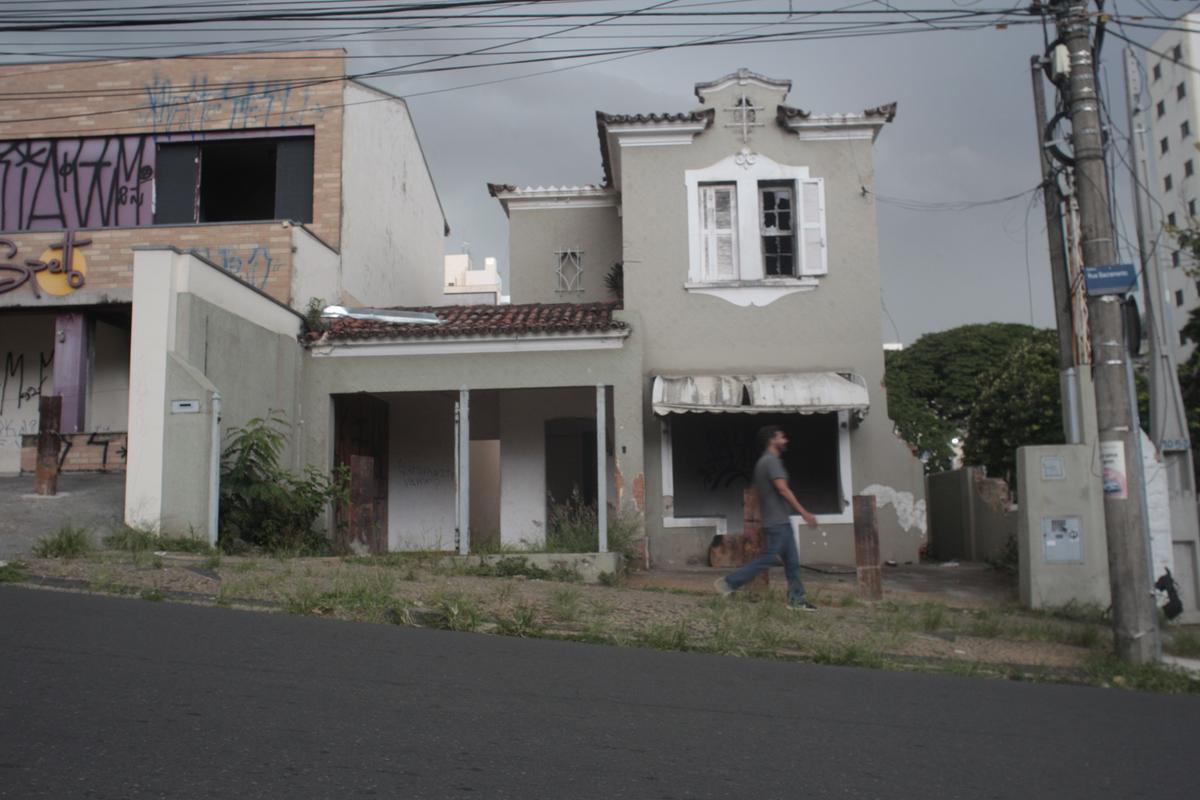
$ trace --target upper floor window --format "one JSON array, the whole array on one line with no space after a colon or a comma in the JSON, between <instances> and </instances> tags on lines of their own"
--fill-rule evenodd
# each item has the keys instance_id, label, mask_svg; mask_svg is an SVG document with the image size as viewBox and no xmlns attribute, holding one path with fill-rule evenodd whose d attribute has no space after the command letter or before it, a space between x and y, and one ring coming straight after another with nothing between
<instances>
[{"instance_id":1,"label":"upper floor window","mask_svg":"<svg viewBox=\"0 0 1200 800\"><path fill-rule=\"evenodd\" d=\"M313 141L311 137L257 138L159 144L157 150L157 178L155 182L154 223L159 224L247 221L282 219L311 223L313 192Z\"/></svg>"},{"instance_id":2,"label":"upper floor window","mask_svg":"<svg viewBox=\"0 0 1200 800\"><path fill-rule=\"evenodd\" d=\"M816 287L816 277L828 273L828 263L823 179L810 177L808 168L779 164L758 153L750 160L734 155L705 169L689 170L685 173L689 215L689 266L687 287L718 294L738 304L760 304L784 293ZM747 290L750 294L732 298L724 288Z\"/></svg>"},{"instance_id":3,"label":"upper floor window","mask_svg":"<svg viewBox=\"0 0 1200 800\"><path fill-rule=\"evenodd\" d=\"M1183 100L1186 96L1186 88L1185 83L1182 82L1177 85L1176 90L1176 95L1178 100Z\"/></svg>"},{"instance_id":4,"label":"upper floor window","mask_svg":"<svg viewBox=\"0 0 1200 800\"><path fill-rule=\"evenodd\" d=\"M1175 290L1175 305L1178 307L1184 305L1185 299L1184 290Z\"/></svg>"},{"instance_id":5,"label":"upper floor window","mask_svg":"<svg viewBox=\"0 0 1200 800\"><path fill-rule=\"evenodd\" d=\"M1187 138L1190 134L1190 123L1188 120L1184 120L1180 125L1180 138Z\"/></svg>"},{"instance_id":6,"label":"upper floor window","mask_svg":"<svg viewBox=\"0 0 1200 800\"><path fill-rule=\"evenodd\" d=\"M1171 175L1167 174L1163 179L1164 189L1167 193L1173 190L1173 181Z\"/></svg>"},{"instance_id":7,"label":"upper floor window","mask_svg":"<svg viewBox=\"0 0 1200 800\"><path fill-rule=\"evenodd\" d=\"M1155 64L1152 69L1152 77L1154 81L1161 79L1162 75L1161 64Z\"/></svg>"},{"instance_id":8,"label":"upper floor window","mask_svg":"<svg viewBox=\"0 0 1200 800\"><path fill-rule=\"evenodd\" d=\"M1175 212L1170 212L1167 216L1167 222L1168 226L1172 227L1176 227L1177 222Z\"/></svg>"},{"instance_id":9,"label":"upper floor window","mask_svg":"<svg viewBox=\"0 0 1200 800\"><path fill-rule=\"evenodd\" d=\"M1190 217L1196 217L1196 199L1191 199L1187 201L1188 212Z\"/></svg>"},{"instance_id":10,"label":"upper floor window","mask_svg":"<svg viewBox=\"0 0 1200 800\"><path fill-rule=\"evenodd\" d=\"M1165 115L1166 111L1165 101L1160 100L1156 104L1156 117L1159 118L1163 117Z\"/></svg>"},{"instance_id":11,"label":"upper floor window","mask_svg":"<svg viewBox=\"0 0 1200 800\"><path fill-rule=\"evenodd\" d=\"M555 292L583 292L583 282L582 251L575 249L556 251Z\"/></svg>"},{"instance_id":12,"label":"upper floor window","mask_svg":"<svg viewBox=\"0 0 1200 800\"><path fill-rule=\"evenodd\" d=\"M1163 137L1160 141L1160 154L1166 154L1169 150L1169 141L1167 137Z\"/></svg>"},{"instance_id":13,"label":"upper floor window","mask_svg":"<svg viewBox=\"0 0 1200 800\"><path fill-rule=\"evenodd\" d=\"M1176 62L1182 61L1183 56L1182 51L1182 47L1179 43L1172 48L1172 60Z\"/></svg>"},{"instance_id":14,"label":"upper floor window","mask_svg":"<svg viewBox=\"0 0 1200 800\"><path fill-rule=\"evenodd\" d=\"M1184 173L1185 177L1189 177L1194 175L1194 165L1193 160L1189 159L1184 163Z\"/></svg>"}]
</instances>

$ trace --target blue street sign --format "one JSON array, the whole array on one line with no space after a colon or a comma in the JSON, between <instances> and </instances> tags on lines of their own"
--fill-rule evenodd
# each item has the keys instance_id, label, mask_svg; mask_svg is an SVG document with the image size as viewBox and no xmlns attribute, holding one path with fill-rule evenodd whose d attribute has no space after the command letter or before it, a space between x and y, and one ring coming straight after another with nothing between
<instances>
[{"instance_id":1,"label":"blue street sign","mask_svg":"<svg viewBox=\"0 0 1200 800\"><path fill-rule=\"evenodd\" d=\"M1125 295L1137 288L1137 273L1133 263L1125 263L1102 266L1090 267L1083 268L1086 289L1089 296L1113 295Z\"/></svg>"}]
</instances>

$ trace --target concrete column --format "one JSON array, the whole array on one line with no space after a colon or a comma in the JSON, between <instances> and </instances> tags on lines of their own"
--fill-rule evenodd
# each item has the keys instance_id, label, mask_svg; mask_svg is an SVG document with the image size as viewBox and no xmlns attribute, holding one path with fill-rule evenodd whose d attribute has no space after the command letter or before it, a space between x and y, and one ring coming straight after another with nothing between
<instances>
[{"instance_id":1,"label":"concrete column","mask_svg":"<svg viewBox=\"0 0 1200 800\"><path fill-rule=\"evenodd\" d=\"M607 481L606 424L607 416L606 385L597 385L596 390L596 443L597 465L597 486L598 552L603 553L608 552L607 533Z\"/></svg>"},{"instance_id":2,"label":"concrete column","mask_svg":"<svg viewBox=\"0 0 1200 800\"><path fill-rule=\"evenodd\" d=\"M92 322L85 313L60 313L56 317L53 368L54 392L62 398L61 433L76 433L84 430L86 423L86 405L91 362L91 338Z\"/></svg>"},{"instance_id":3,"label":"concrete column","mask_svg":"<svg viewBox=\"0 0 1200 800\"><path fill-rule=\"evenodd\" d=\"M458 456L457 460L458 472L458 491L459 549L460 555L468 555L470 547L470 437L469 390L464 387L460 389L458 409L459 409L457 430L458 438L456 445Z\"/></svg>"}]
</instances>

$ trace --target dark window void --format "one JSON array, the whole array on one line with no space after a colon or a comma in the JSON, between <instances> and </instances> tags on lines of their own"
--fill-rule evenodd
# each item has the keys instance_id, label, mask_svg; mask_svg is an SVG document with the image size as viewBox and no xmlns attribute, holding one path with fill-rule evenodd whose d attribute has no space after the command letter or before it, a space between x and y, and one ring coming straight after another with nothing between
<instances>
[{"instance_id":1,"label":"dark window void","mask_svg":"<svg viewBox=\"0 0 1200 800\"><path fill-rule=\"evenodd\" d=\"M794 189L792 182L759 182L760 202L760 226L764 263L765 276L795 276L795 246L794 223L795 216Z\"/></svg>"},{"instance_id":2,"label":"dark window void","mask_svg":"<svg viewBox=\"0 0 1200 800\"><path fill-rule=\"evenodd\" d=\"M731 533L742 530L742 493L752 480L753 469L758 457L757 432L763 425L779 425L785 430L791 443L784 457L793 492L802 505L814 513L833 514L842 512L840 477L839 432L837 414L798 415L794 414L674 414L670 420L674 485L674 517L725 516Z\"/></svg>"},{"instance_id":3,"label":"dark window void","mask_svg":"<svg viewBox=\"0 0 1200 800\"><path fill-rule=\"evenodd\" d=\"M312 221L313 140L307 137L283 139L252 139L186 144L165 144L158 147L157 161L155 224L175 224L197 222L225 222L288 219L306 223Z\"/></svg>"},{"instance_id":4,"label":"dark window void","mask_svg":"<svg viewBox=\"0 0 1200 800\"><path fill-rule=\"evenodd\" d=\"M548 420L545 424L545 450L548 511L550 506L572 502L580 502L595 507L597 493L596 423L592 418L563 418Z\"/></svg>"}]
</instances>

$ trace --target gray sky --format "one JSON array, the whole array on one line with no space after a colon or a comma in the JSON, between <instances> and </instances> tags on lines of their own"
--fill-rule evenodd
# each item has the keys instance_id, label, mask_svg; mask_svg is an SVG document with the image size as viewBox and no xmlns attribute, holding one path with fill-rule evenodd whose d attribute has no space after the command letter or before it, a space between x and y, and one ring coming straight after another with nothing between
<instances>
[{"instance_id":1,"label":"gray sky","mask_svg":"<svg viewBox=\"0 0 1200 800\"><path fill-rule=\"evenodd\" d=\"M742 68L794 82L789 104L818 112L857 111L891 101L899 102L899 116L881 133L875 150L877 195L935 203L988 200L1022 193L1039 183L1028 60L1044 48L1040 24L971 31L930 31L905 35L667 50L571 69L582 62L566 61L372 80L378 87L407 97L452 230L445 250L456 253L465 241L476 259L494 254L507 269L507 221L498 203L487 195L486 181L534 185L596 183L602 178L594 112L685 111L697 105L691 87ZM919 335L969 322L1012 321L1053 325L1043 209L1028 193L1015 201L967 210L920 212L882 201L877 205L886 339L912 342ZM358 36L319 40L329 29L302 32L315 40L304 46L345 46L352 56L348 69L355 73L410 63L407 53L451 53L562 29L577 23L566 21L561 28L396 32L385 41ZM74 39L105 43L107 56L173 52L133 48L173 41L224 43L267 36L250 32L109 32ZM614 40L579 38L621 32L645 36L665 29L597 26L519 45L523 53L554 48L610 46ZM1126 128L1119 40L1106 40L1102 73L1118 128ZM790 8L798 18L807 11L849 7L835 0L705 3L705 10L778 10ZM62 33L32 36L0 33L0 47L10 59L71 39ZM896 0L894 9L1006 9L1019 4L1000 0ZM1118 13L1181 15L1196 4L1159 0L1157 6L1127 0L1107 6ZM647 7L649 1L555 3L537 10L626 10ZM561 71L471 88L452 87L556 69ZM55 9L114 7L118 4L58 2ZM298 26L276 24L270 36L299 36ZM1129 192L1129 175L1117 174L1115 189L1122 197ZM143 0L139 5L194 7L196 3ZM722 30L743 30L763 21L741 19ZM696 6L703 0L675 0L664 11ZM1130 31L1139 42L1152 43L1158 33ZM712 36L714 27L667 31ZM15 3L9 8L46 9L49 3ZM883 1L853 5L884 10ZM498 37L464 42L463 35ZM468 63L459 58L438 65Z\"/></svg>"}]
</instances>

